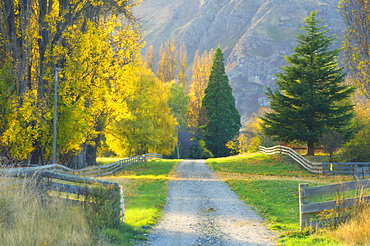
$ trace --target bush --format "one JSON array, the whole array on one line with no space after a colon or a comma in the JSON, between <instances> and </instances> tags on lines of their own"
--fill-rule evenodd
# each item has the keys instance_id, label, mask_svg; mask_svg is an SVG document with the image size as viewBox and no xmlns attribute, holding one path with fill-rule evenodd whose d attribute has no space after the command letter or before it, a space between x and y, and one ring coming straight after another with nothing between
<instances>
[{"instance_id":1,"label":"bush","mask_svg":"<svg viewBox=\"0 0 370 246\"><path fill-rule=\"evenodd\" d=\"M213 157L213 156L212 152L208 150L205 146L205 142L202 138L201 140L195 139L194 141L193 139L193 144L190 150L189 157L189 158L196 159L205 159Z\"/></svg>"},{"instance_id":2,"label":"bush","mask_svg":"<svg viewBox=\"0 0 370 246\"><path fill-rule=\"evenodd\" d=\"M339 157L342 161L349 162L369 162L370 160L370 122L366 122L368 123L365 123L361 130L357 132L351 140L344 145L339 156Z\"/></svg>"},{"instance_id":3,"label":"bush","mask_svg":"<svg viewBox=\"0 0 370 246\"><path fill-rule=\"evenodd\" d=\"M120 196L115 189L105 187L97 183L92 190L91 197L90 196L91 203L87 203L85 206L86 211L89 216L89 220L92 228L96 230L107 228L117 228L120 224Z\"/></svg>"}]
</instances>

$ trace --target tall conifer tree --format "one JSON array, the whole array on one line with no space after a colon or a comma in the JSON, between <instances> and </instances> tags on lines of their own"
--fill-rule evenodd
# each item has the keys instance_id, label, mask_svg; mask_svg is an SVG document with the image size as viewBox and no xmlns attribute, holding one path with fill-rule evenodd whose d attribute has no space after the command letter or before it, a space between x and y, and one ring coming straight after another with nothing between
<instances>
[{"instance_id":1,"label":"tall conifer tree","mask_svg":"<svg viewBox=\"0 0 370 246\"><path fill-rule=\"evenodd\" d=\"M240 115L235 106L235 99L232 94L231 86L229 85L228 78L225 72L224 59L221 49L218 47L215 53L211 73L209 79L208 85L205 91L205 95L203 99L202 104L205 109L206 123L204 127L204 135L207 148L212 152L215 157L221 157L230 155L230 150L227 148L226 143L234 138L238 133L241 126L240 119Z\"/></svg>"},{"instance_id":2,"label":"tall conifer tree","mask_svg":"<svg viewBox=\"0 0 370 246\"><path fill-rule=\"evenodd\" d=\"M322 29L326 27L318 27L320 20L316 20L316 12L312 12L305 20L305 24L302 29L306 33L297 35L297 40L298 44L294 48L294 52L291 56L287 56L286 61L291 65L283 66L283 72L277 75L277 80L278 90L274 92L269 88L267 95L270 100L270 106L273 112L265 114L263 118L263 126L264 132L268 135L275 136L276 140L287 142L296 141L308 144L308 155L314 155L314 145L319 142L321 135L325 132L331 130L335 130L339 132L344 132L352 117L353 107L345 101L353 93L353 88L342 84L344 76L343 69L338 67L336 60L339 50L329 50L335 37L326 35L327 31Z\"/></svg>"}]
</instances>

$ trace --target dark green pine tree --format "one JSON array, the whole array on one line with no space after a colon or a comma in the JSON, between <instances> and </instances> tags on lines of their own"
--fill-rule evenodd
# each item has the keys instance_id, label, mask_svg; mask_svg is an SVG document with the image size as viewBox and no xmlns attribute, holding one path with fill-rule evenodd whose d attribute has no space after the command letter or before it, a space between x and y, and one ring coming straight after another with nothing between
<instances>
[{"instance_id":1,"label":"dark green pine tree","mask_svg":"<svg viewBox=\"0 0 370 246\"><path fill-rule=\"evenodd\" d=\"M267 135L274 136L278 141L290 142L294 141L307 144L308 150L308 155L314 155L314 148L317 143L324 132L333 130L343 133L348 129L353 115L353 106L349 104L349 98L354 90L353 88L342 84L344 77L343 69L338 67L336 60L339 50L329 50L330 46L334 40L334 37L326 35L327 31L322 27L318 27L320 20L316 20L316 12L312 12L305 20L305 25L303 26L304 34L296 36L298 44L294 48L294 53L290 56L286 56L286 62L291 65L283 66L282 73L277 74L277 80L278 90L274 92L268 89L267 95L270 100L270 106L273 111L267 114L261 119L264 121L262 125L264 131Z\"/></svg>"},{"instance_id":2,"label":"dark green pine tree","mask_svg":"<svg viewBox=\"0 0 370 246\"><path fill-rule=\"evenodd\" d=\"M210 75L208 85L205 91L205 95L202 102L202 105L205 109L206 123L204 127L204 137L207 149L208 149L213 153L214 157L222 157L230 155L230 149L226 148L226 143L234 138L238 133L241 126L240 119L240 115L235 106L235 99L232 94L232 90L229 84L227 75L225 74L225 70L223 54L219 46L215 51L212 69Z\"/></svg>"}]
</instances>

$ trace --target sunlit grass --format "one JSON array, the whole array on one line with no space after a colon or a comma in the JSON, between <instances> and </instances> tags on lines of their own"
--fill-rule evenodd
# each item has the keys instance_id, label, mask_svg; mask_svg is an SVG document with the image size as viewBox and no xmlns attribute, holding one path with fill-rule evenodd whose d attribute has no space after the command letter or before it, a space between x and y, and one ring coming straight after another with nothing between
<instances>
[{"instance_id":1,"label":"sunlit grass","mask_svg":"<svg viewBox=\"0 0 370 246\"><path fill-rule=\"evenodd\" d=\"M150 228L155 225L158 219L162 216L162 212L166 202L167 191L171 173L174 171L178 160L153 160L148 162L137 163L124 169L119 173L113 176L103 178L103 179L115 182L120 183L124 186L125 200L125 225L123 229L124 236L117 240L117 245L135 245L138 241L145 240L143 234L147 233Z\"/></svg>"},{"instance_id":2,"label":"sunlit grass","mask_svg":"<svg viewBox=\"0 0 370 246\"><path fill-rule=\"evenodd\" d=\"M100 157L96 158L97 165L106 165L111 164L118 161L125 159L126 158L122 158L108 157Z\"/></svg>"},{"instance_id":3,"label":"sunlit grass","mask_svg":"<svg viewBox=\"0 0 370 246\"><path fill-rule=\"evenodd\" d=\"M296 162L288 162L284 161L284 159L277 155L270 155L272 156L258 153L254 154L244 155L226 158L212 158L207 160L207 163L209 163L215 172L216 171L221 172L236 173L252 175L264 175L287 176L305 176L312 177L313 175L299 166Z\"/></svg>"}]
</instances>

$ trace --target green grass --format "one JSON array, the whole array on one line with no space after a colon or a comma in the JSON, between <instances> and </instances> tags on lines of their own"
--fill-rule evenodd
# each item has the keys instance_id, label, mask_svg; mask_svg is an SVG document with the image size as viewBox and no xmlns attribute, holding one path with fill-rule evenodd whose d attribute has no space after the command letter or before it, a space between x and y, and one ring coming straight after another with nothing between
<instances>
[{"instance_id":1,"label":"green grass","mask_svg":"<svg viewBox=\"0 0 370 246\"><path fill-rule=\"evenodd\" d=\"M288 162L276 155L271 156L258 153L252 154L232 157L226 158L213 158L206 160L210 164L214 171L233 173L245 174L254 175L263 175L286 176L305 176L310 177L314 176L314 175L303 169L295 162Z\"/></svg>"},{"instance_id":2,"label":"green grass","mask_svg":"<svg viewBox=\"0 0 370 246\"><path fill-rule=\"evenodd\" d=\"M169 176L174 169L178 161L179 160L152 160L152 161L135 164L124 169L122 172L110 177L106 177L103 179L122 184L124 186L125 198L125 221L124 226L115 230L110 230L104 233L103 237L108 237L113 244L114 245L134 245L139 241L145 240L145 235L148 231L162 215L162 211L165 205L167 193L167 183L170 178Z\"/></svg>"},{"instance_id":3,"label":"green grass","mask_svg":"<svg viewBox=\"0 0 370 246\"><path fill-rule=\"evenodd\" d=\"M108 157L104 158L106 157L99 157L97 158L96 159L97 165L106 165L111 164L115 162L119 161L123 159L126 159L124 158Z\"/></svg>"},{"instance_id":4,"label":"green grass","mask_svg":"<svg viewBox=\"0 0 370 246\"><path fill-rule=\"evenodd\" d=\"M207 161L211 167L239 196L245 203L255 207L262 216L267 219L271 229L276 230L279 234L279 245L339 245L334 239L330 239L326 234L321 235L316 233L312 234L308 231L299 231L298 185L301 183L308 183L310 187L320 186L349 180L345 177L321 176L314 175L301 168L298 164L285 156L257 154L214 159L208 159ZM316 199L321 201L335 198L335 195L330 197L317 197Z\"/></svg>"}]
</instances>

